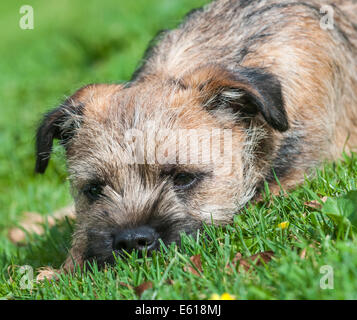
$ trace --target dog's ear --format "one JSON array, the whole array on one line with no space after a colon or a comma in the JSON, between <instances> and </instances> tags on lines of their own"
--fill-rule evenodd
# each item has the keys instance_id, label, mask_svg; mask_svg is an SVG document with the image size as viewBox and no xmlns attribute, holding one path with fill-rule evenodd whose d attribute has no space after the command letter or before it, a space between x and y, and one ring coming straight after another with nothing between
<instances>
[{"instance_id":1,"label":"dog's ear","mask_svg":"<svg viewBox=\"0 0 357 320\"><path fill-rule=\"evenodd\" d=\"M287 131L289 127L287 115L285 109L280 81L272 74L262 69L241 67L231 71L215 65L210 65L198 69L183 78L183 81L187 87L196 87L200 92L200 97L205 108L210 111L219 108L230 108L235 113L239 113L244 119L250 119L254 117L258 114L262 115L267 123L273 128L281 132Z\"/></svg>"},{"instance_id":2,"label":"dog's ear","mask_svg":"<svg viewBox=\"0 0 357 320\"><path fill-rule=\"evenodd\" d=\"M53 145L53 140L58 139L62 145L66 146L75 133L81 122L84 108L84 104L80 98L83 92L89 86L87 86L80 89L72 96L66 100L63 104L51 111L45 114L37 130L36 139L36 160L35 173L44 173L48 165Z\"/></svg>"},{"instance_id":3,"label":"dog's ear","mask_svg":"<svg viewBox=\"0 0 357 320\"><path fill-rule=\"evenodd\" d=\"M123 85L117 84L110 84L98 83L96 84L90 84L83 87L78 90L60 106L49 112L44 116L40 125L37 131L36 140L36 161L35 172L40 173L44 173L47 167L51 154L54 139L58 139L67 150L73 137L82 123L85 110L99 113L109 104L107 99L114 97L117 92L123 88Z\"/></svg>"}]
</instances>

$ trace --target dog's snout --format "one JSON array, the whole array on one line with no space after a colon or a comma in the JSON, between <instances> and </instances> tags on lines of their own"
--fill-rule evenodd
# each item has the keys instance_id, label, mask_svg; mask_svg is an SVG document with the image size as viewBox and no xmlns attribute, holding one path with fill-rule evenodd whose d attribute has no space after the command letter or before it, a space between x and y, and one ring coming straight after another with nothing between
<instances>
[{"instance_id":1,"label":"dog's snout","mask_svg":"<svg viewBox=\"0 0 357 320\"><path fill-rule=\"evenodd\" d=\"M147 226L139 227L134 229L122 230L118 232L118 233L114 235L113 244L113 250L124 250L129 252L133 250L142 250L146 249L149 250L153 249L157 246L158 240L158 235L154 229Z\"/></svg>"}]
</instances>

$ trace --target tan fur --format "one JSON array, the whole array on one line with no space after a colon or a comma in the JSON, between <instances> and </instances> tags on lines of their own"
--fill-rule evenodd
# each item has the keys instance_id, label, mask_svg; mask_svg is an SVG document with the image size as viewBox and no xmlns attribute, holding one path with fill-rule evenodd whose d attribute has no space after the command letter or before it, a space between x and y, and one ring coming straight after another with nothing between
<instances>
[{"instance_id":1,"label":"tan fur","mask_svg":"<svg viewBox=\"0 0 357 320\"><path fill-rule=\"evenodd\" d=\"M273 191L278 190L274 172L286 190L295 186L316 166L326 159L335 160L343 150L353 150L357 145L357 28L351 20L356 18L357 8L355 2L340 0L335 6L335 29L323 30L320 25L320 6L333 3L315 0L298 1L282 0L268 1L218 0L187 18L181 26L160 36L157 45L151 49L131 81L124 85L90 85L77 92L59 109L48 116L38 136L40 140L46 128L50 131L54 121L64 114L63 108L68 115L60 124L61 132L54 130L54 138L62 138L67 151L68 170L76 204L77 228L74 235L73 248L65 267L71 269L74 262L81 264L85 259L95 259L102 264L112 259L111 235L114 231L149 224L158 229L167 228L161 231L165 242L179 241L180 232L192 233L203 223L227 224L252 198L257 197L265 180L269 183ZM232 163L177 164L178 150L182 142L177 139L176 132L197 129L200 145L190 147L198 157L205 154L207 146L214 137L207 138L203 132L216 129L227 130L232 133ZM204 177L192 190L178 192L172 182L172 169L176 172L202 173ZM95 179L103 184L102 197L93 203L88 200L82 191ZM161 150L166 163L151 162L147 154L154 150ZM221 144L212 146L211 155L219 155L224 148L224 137L221 132L216 138ZM133 129L144 133L143 137L127 140L125 135ZM167 129L175 135L167 137ZM164 138L155 140L154 135Z\"/></svg>"}]
</instances>

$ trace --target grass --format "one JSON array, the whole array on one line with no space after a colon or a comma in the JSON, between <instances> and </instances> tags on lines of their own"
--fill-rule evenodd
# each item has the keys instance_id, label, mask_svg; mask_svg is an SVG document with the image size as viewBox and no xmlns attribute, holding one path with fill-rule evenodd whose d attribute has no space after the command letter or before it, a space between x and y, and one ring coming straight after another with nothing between
<instances>
[{"instance_id":1,"label":"grass","mask_svg":"<svg viewBox=\"0 0 357 320\"><path fill-rule=\"evenodd\" d=\"M106 0L100 1L27 1L35 10L35 30L21 30L18 25L21 1L0 2L0 38L2 42L0 49L0 187L0 297L7 299L139 299L134 288L146 281L152 282L152 288L143 292L140 299L209 299L212 294L228 292L238 299L357 299L357 250L355 233L340 230L332 220L320 210L307 207L304 203L326 196L336 198L356 189L357 157L343 155L340 161L320 168L313 179L306 179L304 184L287 195L273 196L266 190L264 202L248 206L244 212L236 217L234 224L225 228L206 226L210 240L203 237L192 238L183 236L183 248L164 247L150 258L138 258L134 253L127 261L119 260L114 267L99 272L95 265L75 275L61 275L57 282L34 283L30 289L24 289L23 275L18 266L28 265L35 269L44 266L59 267L65 258L73 226L71 220L46 229L44 236L30 235L24 245L16 246L7 239L8 228L18 223L25 211L39 212L44 215L71 203L63 158L59 147L45 176L37 176L33 174L34 160L33 152L34 132L41 113L61 102L68 95L84 84L95 82L116 82L129 79L152 36L160 29L174 27L189 9L204 4L205 0L151 0L148 7L148 0L125 1ZM274 250L274 258L268 263L257 266L248 271L238 270L232 266L233 257L239 252L245 257L267 250ZM333 268L334 289L321 289L322 267L327 265ZM191 256L200 254L203 270L198 276L185 270ZM278 224L287 221L290 225L285 229L278 228Z\"/></svg>"}]
</instances>

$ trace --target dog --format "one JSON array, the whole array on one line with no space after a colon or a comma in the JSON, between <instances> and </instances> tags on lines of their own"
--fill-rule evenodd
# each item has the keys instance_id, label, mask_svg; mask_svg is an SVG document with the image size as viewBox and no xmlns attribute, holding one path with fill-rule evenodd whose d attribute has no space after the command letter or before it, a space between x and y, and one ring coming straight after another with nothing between
<instances>
[{"instance_id":1,"label":"dog","mask_svg":"<svg viewBox=\"0 0 357 320\"><path fill-rule=\"evenodd\" d=\"M70 183L75 203L76 223L72 247L64 266L64 270L73 270L75 265L81 266L87 261L95 261L101 266L115 262L114 255L135 250L151 252L159 247L160 240L168 244L175 242L179 245L181 233L193 234L205 224L225 225L232 222L235 215L251 201L258 198L266 182L274 193L281 187L289 189L302 182L313 169L324 161L337 159L343 150L352 151L357 145L357 24L357 1L289 0L217 0L201 8L190 12L176 29L163 31L154 38L129 82L118 84L90 84L80 89L59 106L45 115L38 129L36 139L36 172L44 173L49 161L54 139L58 139L65 149ZM333 11L333 28L324 28L321 22L325 16L321 8L328 6ZM186 142L194 136L195 143Z\"/></svg>"}]
</instances>

